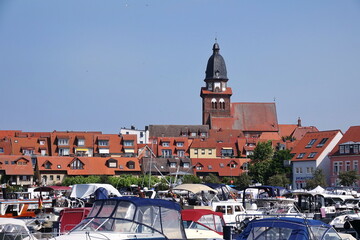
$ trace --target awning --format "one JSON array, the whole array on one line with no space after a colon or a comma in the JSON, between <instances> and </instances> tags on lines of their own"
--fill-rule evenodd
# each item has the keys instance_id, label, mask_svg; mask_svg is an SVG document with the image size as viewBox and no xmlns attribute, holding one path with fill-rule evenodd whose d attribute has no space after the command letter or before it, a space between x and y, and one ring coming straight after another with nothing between
<instances>
[{"instance_id":1,"label":"awning","mask_svg":"<svg viewBox=\"0 0 360 240\"><path fill-rule=\"evenodd\" d=\"M109 149L99 149L99 153L102 154L108 154L109 153Z\"/></svg>"},{"instance_id":2,"label":"awning","mask_svg":"<svg viewBox=\"0 0 360 240\"><path fill-rule=\"evenodd\" d=\"M234 148L230 147L222 147L222 149L228 150L232 150Z\"/></svg>"},{"instance_id":3,"label":"awning","mask_svg":"<svg viewBox=\"0 0 360 240\"><path fill-rule=\"evenodd\" d=\"M134 153L134 149L124 149L124 152L127 153Z\"/></svg>"},{"instance_id":4,"label":"awning","mask_svg":"<svg viewBox=\"0 0 360 240\"><path fill-rule=\"evenodd\" d=\"M85 152L89 150L88 148L76 148L76 151L85 151Z\"/></svg>"},{"instance_id":5,"label":"awning","mask_svg":"<svg viewBox=\"0 0 360 240\"><path fill-rule=\"evenodd\" d=\"M216 193L217 193L217 191L203 184L182 184L173 188L173 190L184 190L189 191L195 193L197 193L203 191L212 191Z\"/></svg>"}]
</instances>

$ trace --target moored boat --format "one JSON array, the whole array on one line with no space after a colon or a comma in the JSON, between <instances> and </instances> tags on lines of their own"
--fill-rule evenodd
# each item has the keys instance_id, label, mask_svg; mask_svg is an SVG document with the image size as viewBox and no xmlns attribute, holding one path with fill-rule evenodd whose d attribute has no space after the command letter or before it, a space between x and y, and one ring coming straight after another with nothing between
<instances>
[{"instance_id":1,"label":"moored boat","mask_svg":"<svg viewBox=\"0 0 360 240\"><path fill-rule=\"evenodd\" d=\"M71 231L67 234L54 238L58 240L74 240L99 239L152 239L171 239L175 240L182 239L186 239L185 234L181 220L180 205L176 203L164 200L154 199L147 199L135 197L117 197L114 198L95 201L91 211L87 217Z\"/></svg>"}]
</instances>

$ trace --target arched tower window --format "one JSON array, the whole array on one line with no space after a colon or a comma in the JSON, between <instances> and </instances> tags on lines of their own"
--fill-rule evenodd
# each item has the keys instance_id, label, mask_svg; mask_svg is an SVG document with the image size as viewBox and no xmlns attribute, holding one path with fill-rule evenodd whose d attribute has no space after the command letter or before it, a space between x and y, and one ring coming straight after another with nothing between
<instances>
[{"instance_id":1,"label":"arched tower window","mask_svg":"<svg viewBox=\"0 0 360 240\"><path fill-rule=\"evenodd\" d=\"M211 101L212 109L217 109L217 101L214 97Z\"/></svg>"},{"instance_id":2,"label":"arched tower window","mask_svg":"<svg viewBox=\"0 0 360 240\"><path fill-rule=\"evenodd\" d=\"M220 109L225 109L225 102L223 98L222 97L219 101L219 105Z\"/></svg>"}]
</instances>

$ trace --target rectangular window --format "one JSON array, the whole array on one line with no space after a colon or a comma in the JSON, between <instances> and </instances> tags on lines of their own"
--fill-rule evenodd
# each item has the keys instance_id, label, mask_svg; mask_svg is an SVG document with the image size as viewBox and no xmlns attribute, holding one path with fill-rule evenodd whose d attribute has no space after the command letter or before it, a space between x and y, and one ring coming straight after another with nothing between
<instances>
[{"instance_id":1,"label":"rectangular window","mask_svg":"<svg viewBox=\"0 0 360 240\"><path fill-rule=\"evenodd\" d=\"M312 147L314 143L315 143L317 139L314 139L310 140L310 141L306 146L306 148L308 148Z\"/></svg>"},{"instance_id":2,"label":"rectangular window","mask_svg":"<svg viewBox=\"0 0 360 240\"><path fill-rule=\"evenodd\" d=\"M56 178L56 180L60 181L60 175L57 175Z\"/></svg>"},{"instance_id":3,"label":"rectangular window","mask_svg":"<svg viewBox=\"0 0 360 240\"><path fill-rule=\"evenodd\" d=\"M0 153L4 153L4 148L0 148Z\"/></svg>"},{"instance_id":4,"label":"rectangular window","mask_svg":"<svg viewBox=\"0 0 360 240\"><path fill-rule=\"evenodd\" d=\"M194 149L194 154L198 154L198 149Z\"/></svg>"},{"instance_id":5,"label":"rectangular window","mask_svg":"<svg viewBox=\"0 0 360 240\"><path fill-rule=\"evenodd\" d=\"M69 148L59 148L59 156L69 156L70 153Z\"/></svg>"},{"instance_id":6,"label":"rectangular window","mask_svg":"<svg viewBox=\"0 0 360 240\"><path fill-rule=\"evenodd\" d=\"M124 142L124 146L134 146L134 141L132 140L125 140Z\"/></svg>"},{"instance_id":7,"label":"rectangular window","mask_svg":"<svg viewBox=\"0 0 360 240\"><path fill-rule=\"evenodd\" d=\"M209 156L210 155L212 154L212 149L208 149Z\"/></svg>"},{"instance_id":8,"label":"rectangular window","mask_svg":"<svg viewBox=\"0 0 360 240\"><path fill-rule=\"evenodd\" d=\"M310 174L311 172L311 168L309 167L307 167L307 174Z\"/></svg>"},{"instance_id":9,"label":"rectangular window","mask_svg":"<svg viewBox=\"0 0 360 240\"><path fill-rule=\"evenodd\" d=\"M58 139L58 145L69 145L69 139Z\"/></svg>"},{"instance_id":10,"label":"rectangular window","mask_svg":"<svg viewBox=\"0 0 360 240\"><path fill-rule=\"evenodd\" d=\"M178 147L183 147L184 146L184 142L177 142L176 145Z\"/></svg>"},{"instance_id":11,"label":"rectangular window","mask_svg":"<svg viewBox=\"0 0 360 240\"><path fill-rule=\"evenodd\" d=\"M350 171L351 170L350 167L350 161L346 161L345 164L345 171Z\"/></svg>"},{"instance_id":12,"label":"rectangular window","mask_svg":"<svg viewBox=\"0 0 360 240\"><path fill-rule=\"evenodd\" d=\"M45 145L45 141L44 140L40 140L39 143L41 145Z\"/></svg>"},{"instance_id":13,"label":"rectangular window","mask_svg":"<svg viewBox=\"0 0 360 240\"><path fill-rule=\"evenodd\" d=\"M194 132L193 132L189 135L192 136L196 136L198 135Z\"/></svg>"},{"instance_id":14,"label":"rectangular window","mask_svg":"<svg viewBox=\"0 0 360 240\"><path fill-rule=\"evenodd\" d=\"M98 140L98 145L101 146L108 146L109 144L109 140Z\"/></svg>"},{"instance_id":15,"label":"rectangular window","mask_svg":"<svg viewBox=\"0 0 360 240\"><path fill-rule=\"evenodd\" d=\"M23 150L23 155L30 155L34 154L34 150L26 149Z\"/></svg>"},{"instance_id":16,"label":"rectangular window","mask_svg":"<svg viewBox=\"0 0 360 240\"><path fill-rule=\"evenodd\" d=\"M46 154L46 150L43 150L42 148L41 152L41 156L45 156Z\"/></svg>"},{"instance_id":17,"label":"rectangular window","mask_svg":"<svg viewBox=\"0 0 360 240\"><path fill-rule=\"evenodd\" d=\"M203 170L203 167L201 166L197 166L196 169L199 170Z\"/></svg>"},{"instance_id":18,"label":"rectangular window","mask_svg":"<svg viewBox=\"0 0 360 240\"><path fill-rule=\"evenodd\" d=\"M344 147L345 146L341 145L340 144L339 149L340 154L344 154L345 152Z\"/></svg>"},{"instance_id":19,"label":"rectangular window","mask_svg":"<svg viewBox=\"0 0 360 240\"><path fill-rule=\"evenodd\" d=\"M169 145L169 142L163 142L162 145L162 147L169 147L170 143Z\"/></svg>"},{"instance_id":20,"label":"rectangular window","mask_svg":"<svg viewBox=\"0 0 360 240\"><path fill-rule=\"evenodd\" d=\"M50 180L53 181L54 179L53 175L50 175Z\"/></svg>"},{"instance_id":21,"label":"rectangular window","mask_svg":"<svg viewBox=\"0 0 360 240\"><path fill-rule=\"evenodd\" d=\"M201 149L201 154L204 155L205 153L205 149Z\"/></svg>"},{"instance_id":22,"label":"rectangular window","mask_svg":"<svg viewBox=\"0 0 360 240\"><path fill-rule=\"evenodd\" d=\"M117 168L117 162L109 162L109 168Z\"/></svg>"},{"instance_id":23,"label":"rectangular window","mask_svg":"<svg viewBox=\"0 0 360 240\"><path fill-rule=\"evenodd\" d=\"M79 139L77 140L78 146L84 146L85 144L85 139Z\"/></svg>"},{"instance_id":24,"label":"rectangular window","mask_svg":"<svg viewBox=\"0 0 360 240\"><path fill-rule=\"evenodd\" d=\"M342 162L334 162L333 164L334 174L337 175L342 171Z\"/></svg>"},{"instance_id":25,"label":"rectangular window","mask_svg":"<svg viewBox=\"0 0 360 240\"><path fill-rule=\"evenodd\" d=\"M323 138L319 143L317 146L317 147L321 147L327 142L328 138Z\"/></svg>"},{"instance_id":26,"label":"rectangular window","mask_svg":"<svg viewBox=\"0 0 360 240\"><path fill-rule=\"evenodd\" d=\"M178 153L178 157L184 157L185 153L185 151L183 150L179 150L177 151Z\"/></svg>"},{"instance_id":27,"label":"rectangular window","mask_svg":"<svg viewBox=\"0 0 360 240\"><path fill-rule=\"evenodd\" d=\"M349 145L345 145L345 154L349 154L350 152L350 146Z\"/></svg>"},{"instance_id":28,"label":"rectangular window","mask_svg":"<svg viewBox=\"0 0 360 240\"><path fill-rule=\"evenodd\" d=\"M171 162L170 164L170 168L176 168L176 163L175 162Z\"/></svg>"},{"instance_id":29,"label":"rectangular window","mask_svg":"<svg viewBox=\"0 0 360 240\"><path fill-rule=\"evenodd\" d=\"M172 155L172 151L168 149L163 149L162 152L162 156L165 157L170 157Z\"/></svg>"},{"instance_id":30,"label":"rectangular window","mask_svg":"<svg viewBox=\"0 0 360 240\"><path fill-rule=\"evenodd\" d=\"M353 147L353 151L355 154L359 153L359 145L354 145Z\"/></svg>"},{"instance_id":31,"label":"rectangular window","mask_svg":"<svg viewBox=\"0 0 360 240\"><path fill-rule=\"evenodd\" d=\"M140 132L140 138L143 138L144 137L144 133L142 132Z\"/></svg>"},{"instance_id":32,"label":"rectangular window","mask_svg":"<svg viewBox=\"0 0 360 240\"><path fill-rule=\"evenodd\" d=\"M233 155L233 149L222 149L221 152L221 156L224 157L232 157Z\"/></svg>"},{"instance_id":33,"label":"rectangular window","mask_svg":"<svg viewBox=\"0 0 360 240\"><path fill-rule=\"evenodd\" d=\"M296 173L299 174L303 173L302 172L302 168L301 167L297 167L296 169Z\"/></svg>"},{"instance_id":34,"label":"rectangular window","mask_svg":"<svg viewBox=\"0 0 360 240\"><path fill-rule=\"evenodd\" d=\"M189 168L190 166L190 164L188 163L183 163L183 168Z\"/></svg>"},{"instance_id":35,"label":"rectangular window","mask_svg":"<svg viewBox=\"0 0 360 240\"><path fill-rule=\"evenodd\" d=\"M299 153L299 156L298 154L297 159L302 159L304 157L305 153Z\"/></svg>"},{"instance_id":36,"label":"rectangular window","mask_svg":"<svg viewBox=\"0 0 360 240\"><path fill-rule=\"evenodd\" d=\"M314 158L317 153L318 152L311 152L308 157L309 158Z\"/></svg>"},{"instance_id":37,"label":"rectangular window","mask_svg":"<svg viewBox=\"0 0 360 240\"><path fill-rule=\"evenodd\" d=\"M354 160L353 163L353 170L357 172L358 170L358 160Z\"/></svg>"}]
</instances>

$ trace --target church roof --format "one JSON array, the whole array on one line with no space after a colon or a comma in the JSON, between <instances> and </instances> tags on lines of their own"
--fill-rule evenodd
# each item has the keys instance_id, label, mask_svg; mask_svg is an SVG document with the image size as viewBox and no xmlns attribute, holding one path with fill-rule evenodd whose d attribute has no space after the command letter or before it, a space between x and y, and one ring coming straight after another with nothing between
<instances>
[{"instance_id":1,"label":"church roof","mask_svg":"<svg viewBox=\"0 0 360 240\"><path fill-rule=\"evenodd\" d=\"M227 76L227 72L225 62L223 58L220 54L219 52L220 48L218 43L213 44L213 53L210 57L207 64L206 72L206 76L205 80L210 80L217 79L228 80Z\"/></svg>"},{"instance_id":2,"label":"church roof","mask_svg":"<svg viewBox=\"0 0 360 240\"><path fill-rule=\"evenodd\" d=\"M235 118L234 122L233 129L240 129L244 131L277 131L279 130L277 118L276 107L275 103L232 103L231 108L232 112L232 116Z\"/></svg>"}]
</instances>

